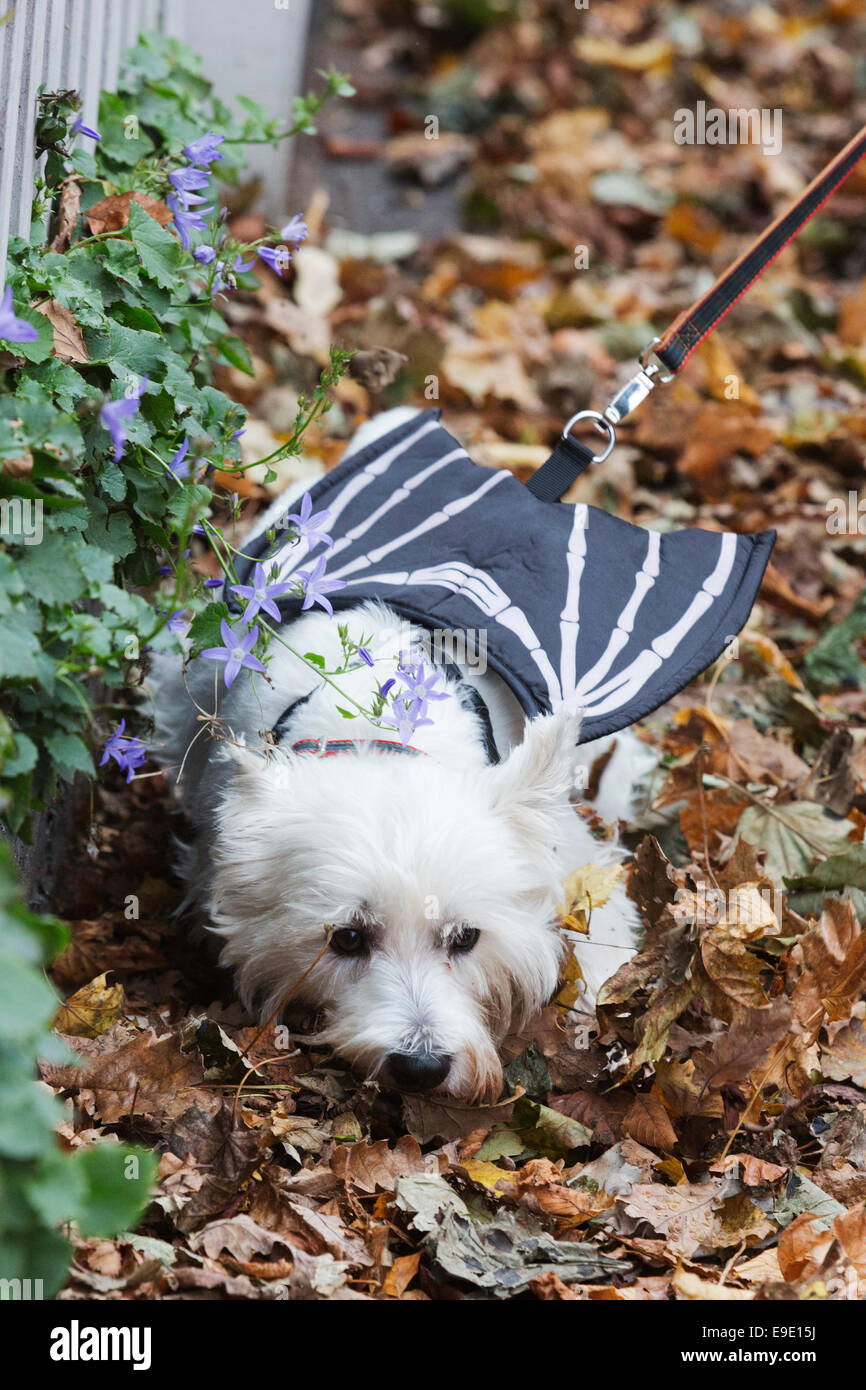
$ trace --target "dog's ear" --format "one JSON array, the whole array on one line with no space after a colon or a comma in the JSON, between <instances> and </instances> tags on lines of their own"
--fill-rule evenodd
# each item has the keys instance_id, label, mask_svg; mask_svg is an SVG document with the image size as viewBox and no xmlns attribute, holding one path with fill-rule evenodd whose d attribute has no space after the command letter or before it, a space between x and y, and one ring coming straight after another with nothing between
<instances>
[{"instance_id":1,"label":"dog's ear","mask_svg":"<svg viewBox=\"0 0 866 1390\"><path fill-rule=\"evenodd\" d=\"M566 803L574 785L576 761L575 750L582 717L562 710L554 714L540 716L527 724L522 743L516 747L502 764L491 770L495 780L495 802L512 817L537 826L539 817L548 818Z\"/></svg>"}]
</instances>

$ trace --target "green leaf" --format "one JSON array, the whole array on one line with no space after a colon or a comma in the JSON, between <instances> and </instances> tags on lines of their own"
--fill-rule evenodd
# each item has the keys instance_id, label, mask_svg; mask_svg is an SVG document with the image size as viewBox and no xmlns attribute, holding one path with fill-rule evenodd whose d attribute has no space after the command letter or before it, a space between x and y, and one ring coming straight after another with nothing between
<instances>
[{"instance_id":1,"label":"green leaf","mask_svg":"<svg viewBox=\"0 0 866 1390\"><path fill-rule=\"evenodd\" d=\"M534 1041L503 1070L503 1079L506 1089L513 1093L518 1085L522 1086L526 1093L534 1098L541 1096L546 1098L553 1085L546 1060Z\"/></svg>"},{"instance_id":2,"label":"green leaf","mask_svg":"<svg viewBox=\"0 0 866 1390\"><path fill-rule=\"evenodd\" d=\"M791 891L800 891L812 889L838 890L849 887L866 890L866 845L862 844L853 845L843 853L830 855L807 874L797 877L785 877L785 886Z\"/></svg>"},{"instance_id":3,"label":"green leaf","mask_svg":"<svg viewBox=\"0 0 866 1390\"><path fill-rule=\"evenodd\" d=\"M46 736L45 741L46 749L54 761L69 775L66 780L71 780L71 775L78 771L82 772L89 776L93 774L93 760L85 744L77 735L66 732L60 732Z\"/></svg>"},{"instance_id":4,"label":"green leaf","mask_svg":"<svg viewBox=\"0 0 866 1390\"><path fill-rule=\"evenodd\" d=\"M866 634L866 593L859 598L848 616L828 629L805 656L803 665L810 686L817 691L835 690L846 682L852 682L860 688L866 688L866 666L858 655L857 644Z\"/></svg>"},{"instance_id":5,"label":"green leaf","mask_svg":"<svg viewBox=\"0 0 866 1390\"><path fill-rule=\"evenodd\" d=\"M124 124L124 119L133 108L116 93L103 91L100 96L98 126L101 136L99 154L130 168L154 152L154 144L144 131L143 122L139 125L137 138L129 138L132 132Z\"/></svg>"},{"instance_id":6,"label":"green leaf","mask_svg":"<svg viewBox=\"0 0 866 1390\"><path fill-rule=\"evenodd\" d=\"M179 271L183 253L177 238L163 227L135 202L130 202L129 229L145 273L159 285L167 289L178 289Z\"/></svg>"},{"instance_id":7,"label":"green leaf","mask_svg":"<svg viewBox=\"0 0 866 1390\"><path fill-rule=\"evenodd\" d=\"M137 378L154 371L169 360L171 350L161 335L130 328L111 319L107 319L102 332L85 331L84 336L91 363L106 363L115 376L125 379L132 374Z\"/></svg>"},{"instance_id":8,"label":"green leaf","mask_svg":"<svg viewBox=\"0 0 866 1390\"><path fill-rule=\"evenodd\" d=\"M778 1223L784 1227L788 1225L797 1217L806 1213L825 1219L828 1223L834 1216L843 1214L846 1209L810 1179L792 1171L783 1193L777 1200L773 1214Z\"/></svg>"},{"instance_id":9,"label":"green leaf","mask_svg":"<svg viewBox=\"0 0 866 1390\"><path fill-rule=\"evenodd\" d=\"M113 458L108 458L99 469L99 481L104 492L114 501L122 501L126 494L127 482L123 472Z\"/></svg>"},{"instance_id":10,"label":"green leaf","mask_svg":"<svg viewBox=\"0 0 866 1390\"><path fill-rule=\"evenodd\" d=\"M116 559L121 560L136 551L136 540L130 519L127 515L117 512L107 516L100 516L94 506L92 519L87 531L87 539L97 546L110 552Z\"/></svg>"},{"instance_id":11,"label":"green leaf","mask_svg":"<svg viewBox=\"0 0 866 1390\"><path fill-rule=\"evenodd\" d=\"M120 322L133 329L139 329L156 333L161 333L160 324L152 312L143 306L126 303L120 303L115 310L115 316Z\"/></svg>"},{"instance_id":12,"label":"green leaf","mask_svg":"<svg viewBox=\"0 0 866 1390\"><path fill-rule=\"evenodd\" d=\"M195 654L205 648L222 645L221 622L229 619L228 605L224 601L210 602L193 620L188 633Z\"/></svg>"},{"instance_id":13,"label":"green leaf","mask_svg":"<svg viewBox=\"0 0 866 1390\"><path fill-rule=\"evenodd\" d=\"M52 1226L74 1219L85 1198L86 1189L83 1166L67 1157L58 1150L44 1156L27 1185L26 1191L29 1202L47 1225Z\"/></svg>"},{"instance_id":14,"label":"green leaf","mask_svg":"<svg viewBox=\"0 0 866 1390\"><path fill-rule=\"evenodd\" d=\"M57 1001L53 991L44 979L6 951L0 949L0 1014L3 1036L18 1041L25 1041L35 1036L39 1030L52 1016L56 1008Z\"/></svg>"},{"instance_id":15,"label":"green leaf","mask_svg":"<svg viewBox=\"0 0 866 1390\"><path fill-rule=\"evenodd\" d=\"M57 1232L40 1225L32 1224L12 1231L4 1231L0 1249L0 1277L7 1279L19 1279L23 1281L34 1278L33 1271L39 1270L38 1278L42 1280L42 1292L46 1298L52 1298L65 1281L69 1262L70 1249L68 1241Z\"/></svg>"},{"instance_id":16,"label":"green leaf","mask_svg":"<svg viewBox=\"0 0 866 1390\"><path fill-rule=\"evenodd\" d=\"M663 214L672 201L671 195L650 184L636 175L624 170L608 170L597 174L590 180L590 188L593 199L599 204L632 207L654 215Z\"/></svg>"},{"instance_id":17,"label":"green leaf","mask_svg":"<svg viewBox=\"0 0 866 1390\"><path fill-rule=\"evenodd\" d=\"M216 347L220 355L233 366L250 376L255 377L255 370L248 349L241 339L232 335L224 335L217 340Z\"/></svg>"},{"instance_id":18,"label":"green leaf","mask_svg":"<svg viewBox=\"0 0 866 1390\"><path fill-rule=\"evenodd\" d=\"M591 1131L579 1122L544 1105L536 1103L527 1096L523 1096L515 1103L510 1125L521 1137L526 1145L542 1156L554 1159L564 1156L574 1150L588 1147L591 1143Z\"/></svg>"},{"instance_id":19,"label":"green leaf","mask_svg":"<svg viewBox=\"0 0 866 1390\"><path fill-rule=\"evenodd\" d=\"M0 679L27 679L35 677L38 669L37 658L40 653L39 642L22 618L14 613L0 620Z\"/></svg>"},{"instance_id":20,"label":"green leaf","mask_svg":"<svg viewBox=\"0 0 866 1390\"><path fill-rule=\"evenodd\" d=\"M19 575L27 592L43 603L70 603L82 597L86 591L86 583L77 562L74 545L58 534L49 532L40 545L23 548L18 565Z\"/></svg>"},{"instance_id":21,"label":"green leaf","mask_svg":"<svg viewBox=\"0 0 866 1390\"><path fill-rule=\"evenodd\" d=\"M779 880L809 873L814 860L821 855L841 855L851 848L846 832L851 829L850 822L833 819L819 804L805 801L779 806L751 806L742 814L736 828L733 848L742 840L767 850L767 866L772 876Z\"/></svg>"},{"instance_id":22,"label":"green leaf","mask_svg":"<svg viewBox=\"0 0 866 1390\"><path fill-rule=\"evenodd\" d=\"M304 654L304 659L312 663L323 670L326 669L326 663L324 657L318 653L308 652Z\"/></svg>"},{"instance_id":23,"label":"green leaf","mask_svg":"<svg viewBox=\"0 0 866 1390\"><path fill-rule=\"evenodd\" d=\"M155 1181L158 1161L156 1155L122 1145L105 1142L78 1151L71 1161L77 1168L76 1178L82 1178L83 1196L76 1213L76 1220L85 1236L108 1236L135 1223L150 1194Z\"/></svg>"},{"instance_id":24,"label":"green leaf","mask_svg":"<svg viewBox=\"0 0 866 1390\"><path fill-rule=\"evenodd\" d=\"M4 339L0 340L5 349L34 363L41 362L52 355L54 344L54 336L52 327L45 315L32 311L24 310L17 315L36 328L38 335L37 339L27 343L11 342Z\"/></svg>"},{"instance_id":25,"label":"green leaf","mask_svg":"<svg viewBox=\"0 0 866 1390\"><path fill-rule=\"evenodd\" d=\"M493 1127L489 1132L476 1156L479 1160L493 1162L502 1157L516 1158L524 1153L526 1146L521 1136L513 1129L506 1124L500 1124Z\"/></svg>"},{"instance_id":26,"label":"green leaf","mask_svg":"<svg viewBox=\"0 0 866 1390\"><path fill-rule=\"evenodd\" d=\"M34 1158L55 1142L53 1130L63 1115L55 1097L37 1085L33 1075L33 1056L24 1058L23 1054L16 1067L19 1074L7 1077L0 1082L0 1155L17 1160ZM7 1062L7 1049L3 1048L3 1061ZM26 1074L20 1073L26 1059Z\"/></svg>"},{"instance_id":27,"label":"green leaf","mask_svg":"<svg viewBox=\"0 0 866 1390\"><path fill-rule=\"evenodd\" d=\"M4 778L10 778L31 771L37 762L38 751L34 742L26 735L17 731L14 736L14 752L9 756L5 758L0 769Z\"/></svg>"}]
</instances>

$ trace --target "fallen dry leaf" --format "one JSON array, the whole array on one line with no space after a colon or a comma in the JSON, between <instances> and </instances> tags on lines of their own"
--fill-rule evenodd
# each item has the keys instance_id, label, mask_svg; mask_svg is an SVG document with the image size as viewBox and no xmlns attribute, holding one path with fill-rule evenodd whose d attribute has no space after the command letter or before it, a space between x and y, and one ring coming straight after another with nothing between
<instances>
[{"instance_id":1,"label":"fallen dry leaf","mask_svg":"<svg viewBox=\"0 0 866 1390\"><path fill-rule=\"evenodd\" d=\"M85 1038L94 1038L105 1033L117 1022L123 1009L124 995L123 987L118 984L109 984L107 974L103 973L75 992L56 1013L52 1027L58 1033Z\"/></svg>"},{"instance_id":2,"label":"fallen dry leaf","mask_svg":"<svg viewBox=\"0 0 866 1390\"><path fill-rule=\"evenodd\" d=\"M50 246L51 252L60 253L67 251L70 245L72 235L80 213L81 186L76 176L69 176L63 181L56 214L56 232Z\"/></svg>"},{"instance_id":3,"label":"fallen dry leaf","mask_svg":"<svg viewBox=\"0 0 866 1390\"><path fill-rule=\"evenodd\" d=\"M82 334L72 313L54 298L34 306L35 310L44 315L52 325L54 340L54 355L66 361L78 363L86 363L90 360Z\"/></svg>"},{"instance_id":4,"label":"fallen dry leaf","mask_svg":"<svg viewBox=\"0 0 866 1390\"><path fill-rule=\"evenodd\" d=\"M563 900L560 910L563 928L588 934L592 911L605 905L617 885L624 876L625 868L623 864L600 865L591 863L574 870L564 879L562 884Z\"/></svg>"},{"instance_id":5,"label":"fallen dry leaf","mask_svg":"<svg viewBox=\"0 0 866 1390\"><path fill-rule=\"evenodd\" d=\"M386 1275L382 1288L383 1297L399 1298L404 1294L416 1275L423 1254L419 1251L412 1254L397 1257Z\"/></svg>"},{"instance_id":6,"label":"fallen dry leaf","mask_svg":"<svg viewBox=\"0 0 866 1390\"><path fill-rule=\"evenodd\" d=\"M136 191L109 195L93 204L85 211L84 216L93 235L101 235L106 232L119 230L128 225L130 201L134 201L155 220L162 226L167 226L173 219L173 214L163 202L148 195Z\"/></svg>"},{"instance_id":7,"label":"fallen dry leaf","mask_svg":"<svg viewBox=\"0 0 866 1390\"><path fill-rule=\"evenodd\" d=\"M673 1276L672 1285L678 1297L690 1301L752 1301L755 1297L754 1291L738 1289L717 1281L705 1279L690 1271L678 1267Z\"/></svg>"},{"instance_id":8,"label":"fallen dry leaf","mask_svg":"<svg viewBox=\"0 0 866 1390\"><path fill-rule=\"evenodd\" d=\"M438 1173L441 1165L435 1154L423 1155L416 1139L410 1135L405 1135L392 1147L384 1140L335 1147L330 1159L330 1166L335 1175L360 1193L393 1192L395 1178L422 1173Z\"/></svg>"}]
</instances>

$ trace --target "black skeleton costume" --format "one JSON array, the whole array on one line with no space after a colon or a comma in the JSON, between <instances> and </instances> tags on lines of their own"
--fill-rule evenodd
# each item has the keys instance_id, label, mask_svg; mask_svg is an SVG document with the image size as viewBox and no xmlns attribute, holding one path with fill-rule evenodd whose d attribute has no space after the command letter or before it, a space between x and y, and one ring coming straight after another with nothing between
<instances>
[{"instance_id":1,"label":"black skeleton costume","mask_svg":"<svg viewBox=\"0 0 866 1390\"><path fill-rule=\"evenodd\" d=\"M440 423L440 410L428 410L343 461L310 490L314 511L329 509L327 528L336 543L328 558L328 577L344 580L347 586L330 596L336 610L370 598L384 601L404 618L429 629L486 630L488 666L505 680L529 716L567 707L584 710L581 742L613 733L649 715L718 658L747 620L776 536L772 530L749 536L692 529L661 533L631 524L589 505L541 501L507 471L478 466ZM253 554L238 576L246 584L255 559L282 581L315 564L324 546L278 540L261 536L246 549ZM300 599L279 603L287 619L299 612Z\"/></svg>"}]
</instances>

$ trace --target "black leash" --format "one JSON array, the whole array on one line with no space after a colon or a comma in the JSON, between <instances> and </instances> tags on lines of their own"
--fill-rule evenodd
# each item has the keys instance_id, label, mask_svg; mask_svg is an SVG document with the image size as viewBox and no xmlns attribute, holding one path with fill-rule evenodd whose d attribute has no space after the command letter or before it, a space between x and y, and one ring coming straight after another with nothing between
<instances>
[{"instance_id":1,"label":"black leash","mask_svg":"<svg viewBox=\"0 0 866 1390\"><path fill-rule=\"evenodd\" d=\"M640 357L640 368L602 412L587 410L576 413L566 424L551 455L525 486L540 501L557 501L590 464L605 461L615 444L615 426L647 397L655 385L673 380L698 346L845 180L866 154L866 127L816 176L796 201L767 228L764 233L725 270L710 289L679 315L662 335L654 339ZM607 436L605 447L598 455L570 435L572 428L580 419L592 419L595 428ZM656 364L649 360L655 354Z\"/></svg>"}]
</instances>

